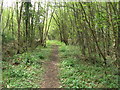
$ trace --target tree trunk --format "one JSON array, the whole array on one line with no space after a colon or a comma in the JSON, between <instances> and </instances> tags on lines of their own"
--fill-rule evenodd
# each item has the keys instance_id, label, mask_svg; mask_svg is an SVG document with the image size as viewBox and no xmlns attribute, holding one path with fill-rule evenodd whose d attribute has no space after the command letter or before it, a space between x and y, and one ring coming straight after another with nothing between
<instances>
[{"instance_id":1,"label":"tree trunk","mask_svg":"<svg viewBox=\"0 0 120 90\"><path fill-rule=\"evenodd\" d=\"M19 16L17 11L17 15L20 17L17 17L18 23L18 47L17 54L21 53L20 52L20 33L21 21L22 14L23 2L22 3L20 9L20 14ZM18 11L18 8L17 9Z\"/></svg>"}]
</instances>

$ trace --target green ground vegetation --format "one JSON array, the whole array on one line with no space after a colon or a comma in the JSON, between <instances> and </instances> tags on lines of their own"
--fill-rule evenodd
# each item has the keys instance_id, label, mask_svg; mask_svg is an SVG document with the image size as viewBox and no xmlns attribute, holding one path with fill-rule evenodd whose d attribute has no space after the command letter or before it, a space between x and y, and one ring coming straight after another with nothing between
<instances>
[{"instance_id":1,"label":"green ground vegetation","mask_svg":"<svg viewBox=\"0 0 120 90\"><path fill-rule=\"evenodd\" d=\"M112 66L111 66L104 68L104 66L99 63L101 62L94 64L90 62L92 61L91 59L87 60L84 59L84 57L80 56L81 52L80 53L79 47L68 45L70 46L62 45L59 47L59 55L61 59L60 62L59 66L60 68L60 75L59 73L60 80L62 84L61 87L64 88L102 88L100 87L105 88L118 88L119 84L118 83L118 78L119 76L114 74L118 72L118 70L116 67ZM96 61L100 61L99 59ZM106 71L106 75L105 73Z\"/></svg>"},{"instance_id":2,"label":"green ground vegetation","mask_svg":"<svg viewBox=\"0 0 120 90\"><path fill-rule=\"evenodd\" d=\"M5 59L5 61L3 61L3 84L4 86L2 87L11 88L40 88L40 82L41 82L43 78L44 68L42 66L45 61L48 60L51 49L51 46L47 46L46 48L41 48L39 45L34 51L30 51L22 54L18 54L11 57L7 57L3 59Z\"/></svg>"}]
</instances>

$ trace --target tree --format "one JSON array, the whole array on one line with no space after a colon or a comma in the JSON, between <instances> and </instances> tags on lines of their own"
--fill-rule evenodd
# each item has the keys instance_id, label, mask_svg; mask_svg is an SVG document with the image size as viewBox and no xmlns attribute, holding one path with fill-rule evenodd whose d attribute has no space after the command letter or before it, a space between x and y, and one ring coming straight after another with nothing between
<instances>
[{"instance_id":1,"label":"tree","mask_svg":"<svg viewBox=\"0 0 120 90\"><path fill-rule=\"evenodd\" d=\"M20 29L21 25L21 21L22 15L23 3L24 2L21 3L20 10L18 10L18 2L16 3L17 5L17 16L18 28L18 47L17 54L21 53L20 52L20 42L21 44L20 40L20 36L21 30L20 32L21 27Z\"/></svg>"}]
</instances>

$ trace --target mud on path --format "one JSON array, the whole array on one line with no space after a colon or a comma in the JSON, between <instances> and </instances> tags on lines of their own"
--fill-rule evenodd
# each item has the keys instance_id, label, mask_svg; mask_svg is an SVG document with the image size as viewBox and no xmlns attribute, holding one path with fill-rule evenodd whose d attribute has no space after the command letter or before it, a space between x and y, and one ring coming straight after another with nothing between
<instances>
[{"instance_id":1,"label":"mud on path","mask_svg":"<svg viewBox=\"0 0 120 90\"><path fill-rule=\"evenodd\" d=\"M44 79L42 83L41 88L59 88L60 85L58 77L58 65L57 67L58 59L58 46L56 45L52 45L52 51L50 56L50 60L46 62L45 61L44 67L46 71L45 72Z\"/></svg>"}]
</instances>

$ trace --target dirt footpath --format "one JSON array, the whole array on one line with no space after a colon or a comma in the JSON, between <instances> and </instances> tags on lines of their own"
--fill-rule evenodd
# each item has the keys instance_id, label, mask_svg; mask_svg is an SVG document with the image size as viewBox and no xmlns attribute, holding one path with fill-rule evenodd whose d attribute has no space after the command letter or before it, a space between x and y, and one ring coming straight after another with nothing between
<instances>
[{"instance_id":1,"label":"dirt footpath","mask_svg":"<svg viewBox=\"0 0 120 90\"><path fill-rule=\"evenodd\" d=\"M50 61L45 62L45 65L44 65L46 72L45 70L44 81L42 83L41 88L59 88L60 86L59 80L58 77L58 65L57 67L58 61L58 46L56 45L52 45L52 51L50 57Z\"/></svg>"}]
</instances>

